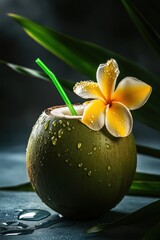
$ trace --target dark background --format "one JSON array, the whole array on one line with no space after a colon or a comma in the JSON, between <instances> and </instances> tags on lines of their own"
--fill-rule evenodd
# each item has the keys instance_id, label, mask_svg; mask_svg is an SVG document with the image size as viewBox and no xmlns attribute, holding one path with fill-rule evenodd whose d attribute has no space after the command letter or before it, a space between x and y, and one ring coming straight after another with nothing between
<instances>
[{"instance_id":1,"label":"dark background","mask_svg":"<svg viewBox=\"0 0 160 240\"><path fill-rule=\"evenodd\" d=\"M83 40L91 41L116 52L132 60L151 71L160 74L159 60L143 39L126 12L120 1L116 0L83 1L67 0L0 0L0 59L3 60L28 67L38 69L35 60L38 56L45 61L58 77L62 77L76 82L80 80L87 80L86 76L82 76L36 43L25 34L19 25L6 15L8 13L15 13L26 17L32 20L61 32ZM34 123L43 110L50 106L63 103L56 90L48 83L42 80L26 77L16 73L4 66L0 65L0 93L1 113L0 118L1 138L0 140L1 148L17 146L21 145L26 146L31 129ZM143 141L143 144L151 145L155 147L159 147L160 138L159 133L134 120L134 131L137 142ZM160 5L160 1L141 1L133 1L140 10L159 32L159 25L160 19L159 15ZM68 93L73 103L80 100L74 94Z\"/></svg>"}]
</instances>

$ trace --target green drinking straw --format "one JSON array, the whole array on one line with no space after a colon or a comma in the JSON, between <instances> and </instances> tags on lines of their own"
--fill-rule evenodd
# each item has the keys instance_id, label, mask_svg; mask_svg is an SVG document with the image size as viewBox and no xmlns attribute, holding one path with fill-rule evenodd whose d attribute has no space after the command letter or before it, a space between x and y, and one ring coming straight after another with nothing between
<instances>
[{"instance_id":1,"label":"green drinking straw","mask_svg":"<svg viewBox=\"0 0 160 240\"><path fill-rule=\"evenodd\" d=\"M59 92L64 101L68 107L72 115L78 115L72 104L66 94L64 90L54 74L38 57L35 62L39 65L44 72L50 77L55 86Z\"/></svg>"}]
</instances>

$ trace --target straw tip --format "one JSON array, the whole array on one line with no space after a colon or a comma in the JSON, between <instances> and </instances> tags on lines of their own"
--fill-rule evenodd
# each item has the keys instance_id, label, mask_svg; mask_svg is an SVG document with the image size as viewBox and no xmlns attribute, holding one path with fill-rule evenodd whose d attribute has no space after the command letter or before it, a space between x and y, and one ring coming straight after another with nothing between
<instances>
[{"instance_id":1,"label":"straw tip","mask_svg":"<svg viewBox=\"0 0 160 240\"><path fill-rule=\"evenodd\" d=\"M37 63L41 61L40 58L38 58L34 61Z\"/></svg>"}]
</instances>

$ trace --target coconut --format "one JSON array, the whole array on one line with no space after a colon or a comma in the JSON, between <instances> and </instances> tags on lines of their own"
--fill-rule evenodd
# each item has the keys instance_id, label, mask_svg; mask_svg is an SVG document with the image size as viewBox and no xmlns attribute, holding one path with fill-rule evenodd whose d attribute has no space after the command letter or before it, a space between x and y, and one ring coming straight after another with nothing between
<instances>
[{"instance_id":1,"label":"coconut","mask_svg":"<svg viewBox=\"0 0 160 240\"><path fill-rule=\"evenodd\" d=\"M129 189L135 173L136 163L136 148L134 138L132 133L128 136L124 138L114 138L104 126L100 131L95 131L91 130L80 121L84 109L84 105L73 105L79 116L72 116L66 106L51 107L43 112L35 124L33 128L28 142L26 158L28 173L32 186L44 203L52 209L66 217L77 219L89 219L97 217L105 213L115 206L122 199Z\"/></svg>"}]
</instances>

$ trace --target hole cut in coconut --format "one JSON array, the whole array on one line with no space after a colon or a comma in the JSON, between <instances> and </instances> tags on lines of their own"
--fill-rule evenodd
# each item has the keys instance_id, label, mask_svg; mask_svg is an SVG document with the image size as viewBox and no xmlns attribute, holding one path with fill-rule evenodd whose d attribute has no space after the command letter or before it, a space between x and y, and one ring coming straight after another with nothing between
<instances>
[{"instance_id":1,"label":"hole cut in coconut","mask_svg":"<svg viewBox=\"0 0 160 240\"><path fill-rule=\"evenodd\" d=\"M68 107L67 106L63 107L65 106L54 108L54 109L50 111L50 114L57 117L71 119L81 119L82 117L85 106L81 105L73 105L78 115L76 116L71 114L71 113Z\"/></svg>"}]
</instances>

